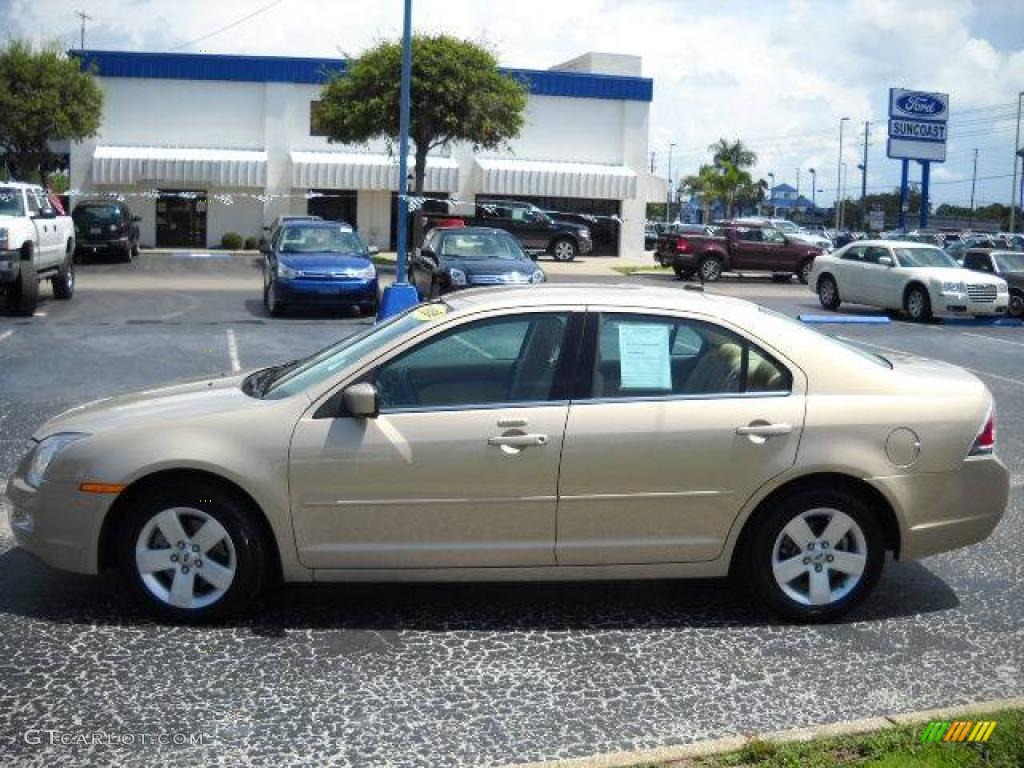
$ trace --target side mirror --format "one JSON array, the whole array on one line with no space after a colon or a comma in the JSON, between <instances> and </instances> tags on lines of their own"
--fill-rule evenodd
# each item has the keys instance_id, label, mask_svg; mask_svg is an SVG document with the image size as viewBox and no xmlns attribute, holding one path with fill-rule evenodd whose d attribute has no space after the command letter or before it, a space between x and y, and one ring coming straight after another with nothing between
<instances>
[{"instance_id":1,"label":"side mirror","mask_svg":"<svg viewBox=\"0 0 1024 768\"><path fill-rule=\"evenodd\" d=\"M374 245L370 245L367 249L368 256L378 255L380 252L380 248Z\"/></svg>"},{"instance_id":2,"label":"side mirror","mask_svg":"<svg viewBox=\"0 0 1024 768\"><path fill-rule=\"evenodd\" d=\"M436 254L432 249L428 248L420 248L420 256L424 258L432 261L436 261Z\"/></svg>"},{"instance_id":3,"label":"side mirror","mask_svg":"<svg viewBox=\"0 0 1024 768\"><path fill-rule=\"evenodd\" d=\"M892 257L887 256L883 256L878 259L878 264L884 266L892 268L894 264Z\"/></svg>"},{"instance_id":4,"label":"side mirror","mask_svg":"<svg viewBox=\"0 0 1024 768\"><path fill-rule=\"evenodd\" d=\"M364 382L352 385L345 389L342 395L343 404L348 414L358 418L375 418L379 415L378 399L376 387L372 383Z\"/></svg>"}]
</instances>

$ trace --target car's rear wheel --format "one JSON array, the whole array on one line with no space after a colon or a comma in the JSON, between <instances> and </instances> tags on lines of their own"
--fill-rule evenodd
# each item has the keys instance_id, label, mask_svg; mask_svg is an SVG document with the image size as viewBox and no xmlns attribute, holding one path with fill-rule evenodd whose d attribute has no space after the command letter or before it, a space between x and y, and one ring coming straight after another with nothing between
<instances>
[{"instance_id":1,"label":"car's rear wheel","mask_svg":"<svg viewBox=\"0 0 1024 768\"><path fill-rule=\"evenodd\" d=\"M926 290L920 286L913 286L907 291L904 303L904 307L910 319L916 322L925 322L931 319L932 315L929 296Z\"/></svg>"},{"instance_id":2,"label":"car's rear wheel","mask_svg":"<svg viewBox=\"0 0 1024 768\"><path fill-rule=\"evenodd\" d=\"M119 529L118 556L123 575L133 597L149 611L160 618L186 622L202 622L222 617L245 606L258 594L269 572L269 545L251 510L239 499L214 484L199 481L190 487L175 489L158 489L135 500Z\"/></svg>"},{"instance_id":3,"label":"car's rear wheel","mask_svg":"<svg viewBox=\"0 0 1024 768\"><path fill-rule=\"evenodd\" d=\"M813 269L813 259L808 259L801 265L799 271L795 274L800 282L805 285L809 284L810 279Z\"/></svg>"},{"instance_id":4,"label":"car's rear wheel","mask_svg":"<svg viewBox=\"0 0 1024 768\"><path fill-rule=\"evenodd\" d=\"M885 558L884 537L876 516L860 496L841 489L811 488L783 497L757 521L747 536L742 565L749 586L755 595L778 615L801 621L828 621L843 615L863 600L877 583Z\"/></svg>"},{"instance_id":5,"label":"car's rear wheel","mask_svg":"<svg viewBox=\"0 0 1024 768\"><path fill-rule=\"evenodd\" d=\"M69 250L64 263L60 268L56 276L51 281L54 297L59 300L68 300L72 298L75 286L75 269L72 251Z\"/></svg>"},{"instance_id":6,"label":"car's rear wheel","mask_svg":"<svg viewBox=\"0 0 1024 768\"><path fill-rule=\"evenodd\" d=\"M556 261L567 262L573 261L576 257L578 252L578 248L575 242L571 238L564 237L557 240L552 247L552 255Z\"/></svg>"},{"instance_id":7,"label":"car's rear wheel","mask_svg":"<svg viewBox=\"0 0 1024 768\"><path fill-rule=\"evenodd\" d=\"M702 259L699 266L699 272L702 282L715 282L720 279L722 272L722 264L720 259L709 256Z\"/></svg>"},{"instance_id":8,"label":"car's rear wheel","mask_svg":"<svg viewBox=\"0 0 1024 768\"><path fill-rule=\"evenodd\" d=\"M817 289L819 301L825 309L836 310L840 305L841 301L838 287L834 279L830 275L826 275L819 278Z\"/></svg>"}]
</instances>

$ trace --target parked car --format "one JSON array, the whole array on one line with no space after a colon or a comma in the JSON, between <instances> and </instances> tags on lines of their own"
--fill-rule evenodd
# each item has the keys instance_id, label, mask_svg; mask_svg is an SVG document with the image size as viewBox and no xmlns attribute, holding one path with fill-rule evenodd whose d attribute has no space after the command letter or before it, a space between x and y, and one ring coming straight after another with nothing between
<instances>
[{"instance_id":1,"label":"parked car","mask_svg":"<svg viewBox=\"0 0 1024 768\"><path fill-rule=\"evenodd\" d=\"M835 311L843 301L904 312L914 321L926 321L936 314L960 316L997 316L1006 314L1009 296L1006 280L963 269L947 254L937 247L923 243L895 241L865 241L852 244L834 253L816 258L809 285L816 292L823 307Z\"/></svg>"},{"instance_id":2,"label":"parked car","mask_svg":"<svg viewBox=\"0 0 1024 768\"><path fill-rule=\"evenodd\" d=\"M121 202L105 200L81 201L76 205L72 213L76 239L76 256L91 255L104 252L120 257L124 261L129 262L139 254L140 234L138 224L140 217L133 215L127 204Z\"/></svg>"},{"instance_id":3,"label":"parked car","mask_svg":"<svg viewBox=\"0 0 1024 768\"><path fill-rule=\"evenodd\" d=\"M274 218L270 225L264 225L262 228L265 234L260 239L261 246L264 240L268 242L273 239L280 227L287 223L297 223L317 221L323 221L322 217L317 215L281 215Z\"/></svg>"},{"instance_id":4,"label":"parked car","mask_svg":"<svg viewBox=\"0 0 1024 768\"><path fill-rule=\"evenodd\" d=\"M546 275L524 251L517 240L504 230L480 227L461 227L443 228L437 227L426 234L422 247L410 258L409 280L421 297L434 298L442 294L470 286L493 285L524 285L544 283Z\"/></svg>"},{"instance_id":5,"label":"parked car","mask_svg":"<svg viewBox=\"0 0 1024 768\"><path fill-rule=\"evenodd\" d=\"M655 249L657 245L657 241L659 234L657 226L654 224L649 223L645 225L644 236L644 249L649 251Z\"/></svg>"},{"instance_id":6,"label":"parked car","mask_svg":"<svg viewBox=\"0 0 1024 768\"><path fill-rule=\"evenodd\" d=\"M614 286L547 285L531 289L467 291L412 309L301 360L242 374L110 398L64 412L38 429L6 486L15 543L54 567L87 574L118 566L133 597L162 618L185 622L209 620L246 606L272 581L530 580L742 577L759 603L786 617L807 621L835 620L865 599L877 582L888 552L905 561L976 543L988 537L1005 512L1010 474L996 455L993 397L979 378L955 366L904 356L871 356L749 302L692 291Z\"/></svg>"},{"instance_id":7,"label":"parked car","mask_svg":"<svg viewBox=\"0 0 1024 768\"><path fill-rule=\"evenodd\" d=\"M716 282L725 271L768 272L775 274L794 274L805 283L815 257L824 252L819 248L809 245L801 239L792 238L767 225L741 224L737 222L709 229L703 228L700 234L667 234L659 237L655 260L663 266L671 266L679 279L689 279L696 274L702 282Z\"/></svg>"},{"instance_id":8,"label":"parked car","mask_svg":"<svg viewBox=\"0 0 1024 768\"><path fill-rule=\"evenodd\" d=\"M516 201L479 199L475 205L475 214L459 217L467 225L502 229L516 238L528 253L547 253L556 260L566 262L574 260L578 255L592 253L593 243L590 229L587 225L555 218L533 204ZM428 229L440 219L450 218L450 214L427 214L426 225Z\"/></svg>"},{"instance_id":9,"label":"parked car","mask_svg":"<svg viewBox=\"0 0 1024 768\"><path fill-rule=\"evenodd\" d=\"M788 219L756 217L744 217L735 220L735 224L767 227L771 227L785 235L793 240L798 240L812 245L826 252L832 250L833 242L822 234L811 233Z\"/></svg>"},{"instance_id":10,"label":"parked car","mask_svg":"<svg viewBox=\"0 0 1024 768\"><path fill-rule=\"evenodd\" d=\"M40 280L50 280L55 299L66 300L72 297L75 286L74 252L75 248L74 226L70 217L57 214L47 194L39 185L3 181L0 185L0 294L5 300L8 311L20 316L32 316L37 309Z\"/></svg>"},{"instance_id":11,"label":"parked car","mask_svg":"<svg viewBox=\"0 0 1024 768\"><path fill-rule=\"evenodd\" d=\"M377 252L377 248L367 246L350 226L339 222L316 220L284 221L276 230L271 241L260 247L263 254L264 302L270 315L280 315L290 307L298 305L355 305L364 315L376 314L379 300L378 278L371 256Z\"/></svg>"},{"instance_id":12,"label":"parked car","mask_svg":"<svg viewBox=\"0 0 1024 768\"><path fill-rule=\"evenodd\" d=\"M1016 318L1024 317L1024 252L992 249L971 249L965 255L963 265L966 269L995 275L1006 281L1009 287L1009 296L1008 313Z\"/></svg>"}]
</instances>

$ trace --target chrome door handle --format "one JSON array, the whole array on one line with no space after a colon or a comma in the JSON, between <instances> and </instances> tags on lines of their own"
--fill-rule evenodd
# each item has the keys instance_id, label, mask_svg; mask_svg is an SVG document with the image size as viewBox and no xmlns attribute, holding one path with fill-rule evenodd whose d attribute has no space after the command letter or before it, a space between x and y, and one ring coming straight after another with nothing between
<instances>
[{"instance_id":1,"label":"chrome door handle","mask_svg":"<svg viewBox=\"0 0 1024 768\"><path fill-rule=\"evenodd\" d=\"M542 434L512 434L508 435L493 436L488 438L487 443L491 446L518 448L547 445L549 441L549 436Z\"/></svg>"},{"instance_id":2,"label":"chrome door handle","mask_svg":"<svg viewBox=\"0 0 1024 768\"><path fill-rule=\"evenodd\" d=\"M764 437L772 437L790 434L793 430L792 426L784 423L778 424L753 424L736 428L735 433L738 435Z\"/></svg>"}]
</instances>

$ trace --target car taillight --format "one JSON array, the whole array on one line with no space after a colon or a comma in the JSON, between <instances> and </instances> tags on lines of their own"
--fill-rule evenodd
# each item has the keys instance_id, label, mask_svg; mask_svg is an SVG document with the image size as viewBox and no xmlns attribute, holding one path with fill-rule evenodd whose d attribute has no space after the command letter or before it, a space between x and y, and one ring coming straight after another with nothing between
<instances>
[{"instance_id":1,"label":"car taillight","mask_svg":"<svg viewBox=\"0 0 1024 768\"><path fill-rule=\"evenodd\" d=\"M986 420L982 429L976 438L969 453L971 456L992 454L994 450L996 442L996 436L995 413L994 407L990 407Z\"/></svg>"},{"instance_id":2,"label":"car taillight","mask_svg":"<svg viewBox=\"0 0 1024 768\"><path fill-rule=\"evenodd\" d=\"M678 237L676 243L676 253L690 253L692 250L692 246L690 242L684 237Z\"/></svg>"}]
</instances>

